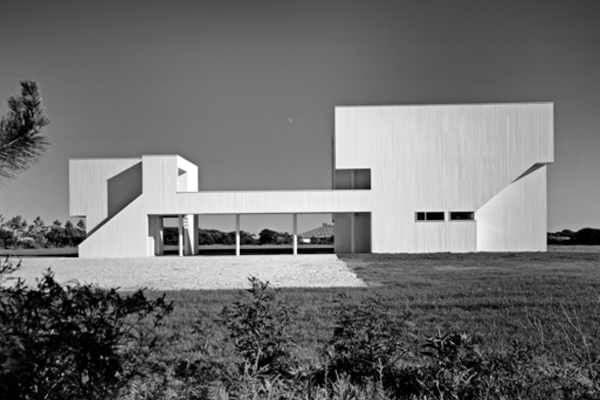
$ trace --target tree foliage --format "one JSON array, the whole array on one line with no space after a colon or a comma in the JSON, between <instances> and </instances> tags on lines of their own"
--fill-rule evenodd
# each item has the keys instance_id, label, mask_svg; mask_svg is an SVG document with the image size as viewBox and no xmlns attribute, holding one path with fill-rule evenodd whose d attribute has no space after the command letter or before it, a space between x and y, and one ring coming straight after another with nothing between
<instances>
[{"instance_id":1,"label":"tree foliage","mask_svg":"<svg viewBox=\"0 0 600 400\"><path fill-rule=\"evenodd\" d=\"M20 173L30 168L47 151L49 144L47 138L42 135L42 130L50 121L45 114L38 84L33 81L25 80L20 82L21 86L21 96L12 96L7 99L9 112L0 119L0 180L14 179Z\"/></svg>"},{"instance_id":2,"label":"tree foliage","mask_svg":"<svg viewBox=\"0 0 600 400\"><path fill-rule=\"evenodd\" d=\"M156 330L165 316L172 311L172 305L164 300L164 295L156 300L148 300L141 289L130 296L121 296L115 289L107 290L88 285L62 286L55 281L51 272L47 272L32 289L19 279L14 286L0 287L0 399L113 399L133 377L145 373L148 358L160 343ZM11 273L17 268L7 261L0 262L0 284L4 274Z\"/></svg>"},{"instance_id":3,"label":"tree foliage","mask_svg":"<svg viewBox=\"0 0 600 400\"><path fill-rule=\"evenodd\" d=\"M214 229L198 229L198 245L235 245L235 231L228 232L224 232ZM178 227L165 227L163 231L163 239L165 245L177 245L179 240L178 237ZM251 245L258 244L258 242L254 235L246 231L240 230L240 241L241 245Z\"/></svg>"},{"instance_id":4,"label":"tree foliage","mask_svg":"<svg viewBox=\"0 0 600 400\"><path fill-rule=\"evenodd\" d=\"M263 229L259 234L259 241L261 245L268 244L291 244L293 240L291 235L286 232L279 232L268 229Z\"/></svg>"},{"instance_id":5,"label":"tree foliage","mask_svg":"<svg viewBox=\"0 0 600 400\"><path fill-rule=\"evenodd\" d=\"M39 216L29 225L25 219L19 215L6 221L0 221L0 247L9 248L39 248L60 247L77 246L86 239L85 223L81 220L75 225L68 220L64 225L56 219L51 226L46 226L44 222Z\"/></svg>"},{"instance_id":6,"label":"tree foliage","mask_svg":"<svg viewBox=\"0 0 600 400\"><path fill-rule=\"evenodd\" d=\"M548 240L547 243L552 245L559 244L582 245L600 245L600 229L588 228L584 228L575 232L568 229L553 233L549 232L547 236Z\"/></svg>"},{"instance_id":7,"label":"tree foliage","mask_svg":"<svg viewBox=\"0 0 600 400\"><path fill-rule=\"evenodd\" d=\"M577 244L590 245L600 245L600 229L587 228L583 228L575 233L575 240Z\"/></svg>"}]
</instances>

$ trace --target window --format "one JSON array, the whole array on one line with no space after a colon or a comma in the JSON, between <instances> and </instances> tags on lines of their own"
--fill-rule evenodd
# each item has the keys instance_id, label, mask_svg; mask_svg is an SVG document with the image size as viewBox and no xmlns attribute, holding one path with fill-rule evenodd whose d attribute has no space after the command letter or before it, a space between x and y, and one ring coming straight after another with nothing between
<instances>
[{"instance_id":1,"label":"window","mask_svg":"<svg viewBox=\"0 0 600 400\"><path fill-rule=\"evenodd\" d=\"M469 211L467 212L462 211L458 212L450 212L450 220L453 221L469 220L472 221L474 220L474 212Z\"/></svg>"},{"instance_id":2,"label":"window","mask_svg":"<svg viewBox=\"0 0 600 400\"><path fill-rule=\"evenodd\" d=\"M435 211L437 212L416 212L416 221L420 222L425 221L444 221L445 219L445 213L443 212L439 212Z\"/></svg>"},{"instance_id":3,"label":"window","mask_svg":"<svg viewBox=\"0 0 600 400\"><path fill-rule=\"evenodd\" d=\"M335 171L334 180L336 190L354 190L358 189L363 190L371 189L371 169L366 169L344 170L340 169Z\"/></svg>"}]
</instances>

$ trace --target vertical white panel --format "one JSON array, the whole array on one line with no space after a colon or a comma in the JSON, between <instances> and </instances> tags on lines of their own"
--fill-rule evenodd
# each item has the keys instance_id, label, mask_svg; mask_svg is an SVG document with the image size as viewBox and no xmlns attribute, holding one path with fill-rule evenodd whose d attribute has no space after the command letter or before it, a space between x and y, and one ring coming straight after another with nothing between
<instances>
[{"instance_id":1,"label":"vertical white panel","mask_svg":"<svg viewBox=\"0 0 600 400\"><path fill-rule=\"evenodd\" d=\"M235 250L236 256L240 256L240 244L241 246L240 239L240 214L236 214L235 217L236 223L235 240L235 244L236 248Z\"/></svg>"},{"instance_id":2,"label":"vertical white panel","mask_svg":"<svg viewBox=\"0 0 600 400\"><path fill-rule=\"evenodd\" d=\"M184 245L185 247L184 238L183 215L178 215L178 253L180 257L184 255Z\"/></svg>"},{"instance_id":3,"label":"vertical white panel","mask_svg":"<svg viewBox=\"0 0 600 400\"><path fill-rule=\"evenodd\" d=\"M151 255L163 255L163 236L162 217L158 216L149 216L149 223L148 246L149 248L148 253Z\"/></svg>"},{"instance_id":4,"label":"vertical white panel","mask_svg":"<svg viewBox=\"0 0 600 400\"><path fill-rule=\"evenodd\" d=\"M194 219L195 221L194 215L185 215L184 218L184 235L185 239L184 244L185 244L184 253L186 255L194 255L195 253L194 249L197 242L197 234L195 234L196 228L195 230Z\"/></svg>"},{"instance_id":5,"label":"vertical white panel","mask_svg":"<svg viewBox=\"0 0 600 400\"><path fill-rule=\"evenodd\" d=\"M295 212L293 215L293 254L296 255L298 254L298 243L297 224L297 215Z\"/></svg>"}]
</instances>

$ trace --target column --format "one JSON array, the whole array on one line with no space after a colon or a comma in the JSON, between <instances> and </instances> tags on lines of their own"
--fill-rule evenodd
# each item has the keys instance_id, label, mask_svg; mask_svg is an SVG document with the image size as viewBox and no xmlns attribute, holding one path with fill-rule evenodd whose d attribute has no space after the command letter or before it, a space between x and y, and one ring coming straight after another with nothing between
<instances>
[{"instance_id":1,"label":"column","mask_svg":"<svg viewBox=\"0 0 600 400\"><path fill-rule=\"evenodd\" d=\"M236 256L240 256L240 214L236 214L236 253L235 251Z\"/></svg>"},{"instance_id":2,"label":"column","mask_svg":"<svg viewBox=\"0 0 600 400\"><path fill-rule=\"evenodd\" d=\"M160 216L148 215L149 225L149 234L148 241L149 245L148 250L148 256L162 255L162 220Z\"/></svg>"},{"instance_id":3,"label":"column","mask_svg":"<svg viewBox=\"0 0 600 400\"><path fill-rule=\"evenodd\" d=\"M183 255L186 256L190 255L190 239L189 234L190 236L189 225L189 219L187 215L183 216L183 240L184 238L183 244L184 242L183 249Z\"/></svg>"},{"instance_id":4,"label":"column","mask_svg":"<svg viewBox=\"0 0 600 400\"><path fill-rule=\"evenodd\" d=\"M350 253L353 254L355 253L355 213L353 212L351 213L350 214Z\"/></svg>"},{"instance_id":5,"label":"column","mask_svg":"<svg viewBox=\"0 0 600 400\"><path fill-rule=\"evenodd\" d=\"M350 250L351 254L355 254L355 213L353 212L351 213L350 214ZM352 169L351 174L351 183L350 181L351 189L354 190L355 189L356 177L356 171Z\"/></svg>"},{"instance_id":6,"label":"column","mask_svg":"<svg viewBox=\"0 0 600 400\"><path fill-rule=\"evenodd\" d=\"M189 256L195 254L195 243L197 243L197 233L195 221L195 216L192 214L184 216L184 255Z\"/></svg>"},{"instance_id":7,"label":"column","mask_svg":"<svg viewBox=\"0 0 600 400\"><path fill-rule=\"evenodd\" d=\"M298 254L298 245L297 226L297 214L293 214L293 254L296 255Z\"/></svg>"},{"instance_id":8,"label":"column","mask_svg":"<svg viewBox=\"0 0 600 400\"><path fill-rule=\"evenodd\" d=\"M194 223L193 248L193 255L198 255L199 253L199 248L198 250L199 242L199 215L194 215L193 218Z\"/></svg>"},{"instance_id":9,"label":"column","mask_svg":"<svg viewBox=\"0 0 600 400\"><path fill-rule=\"evenodd\" d=\"M179 256L183 256L184 241L183 230L183 219L182 215L178 215L178 221L179 247Z\"/></svg>"},{"instance_id":10,"label":"column","mask_svg":"<svg viewBox=\"0 0 600 400\"><path fill-rule=\"evenodd\" d=\"M158 254L163 256L164 252L164 217L160 216L159 219L159 228L158 249Z\"/></svg>"}]
</instances>

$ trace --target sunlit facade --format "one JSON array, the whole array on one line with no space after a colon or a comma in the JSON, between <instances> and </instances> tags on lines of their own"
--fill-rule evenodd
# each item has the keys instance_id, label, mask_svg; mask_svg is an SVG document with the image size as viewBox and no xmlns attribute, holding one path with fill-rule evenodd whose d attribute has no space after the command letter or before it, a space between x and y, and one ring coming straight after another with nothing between
<instances>
[{"instance_id":1,"label":"sunlit facade","mask_svg":"<svg viewBox=\"0 0 600 400\"><path fill-rule=\"evenodd\" d=\"M198 186L198 168L178 155L148 155L125 159L72 159L69 164L70 194L70 215L86 218L88 237L79 247L79 257L143 257L163 254L162 217L180 217L180 256L197 254L199 215L235 215L238 234L235 254L239 254L239 220L245 214L290 214L294 223L294 253L297 252L297 214L332 213L335 221L335 252L340 253L372 252L390 253L505 251L545 251L547 218L546 189L546 164L553 162L553 105L549 103L512 104L336 107L334 141L334 183L331 190L202 192Z\"/></svg>"}]
</instances>

